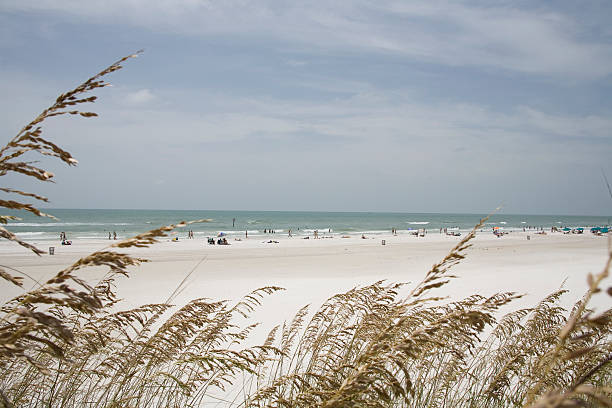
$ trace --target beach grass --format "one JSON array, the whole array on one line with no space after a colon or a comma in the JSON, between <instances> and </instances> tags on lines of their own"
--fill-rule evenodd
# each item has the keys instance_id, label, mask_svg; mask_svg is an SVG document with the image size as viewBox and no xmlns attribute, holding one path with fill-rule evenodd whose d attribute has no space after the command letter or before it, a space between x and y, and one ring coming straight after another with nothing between
<instances>
[{"instance_id":1,"label":"beach grass","mask_svg":"<svg viewBox=\"0 0 612 408\"><path fill-rule=\"evenodd\" d=\"M437 289L453 283L452 268L466 257L479 224L414 284L379 281L334 295L312 312L304 306L290 322L262 322L271 331L261 345L246 345L257 324L250 317L268 295L283 289L270 285L253 290L235 304L221 299L194 299L179 308L165 302L119 311L115 287L130 274L130 268L146 261L129 254L130 249L152 246L174 229L189 224L183 221L126 239L81 259L4 304L0 316L0 407L195 407L212 405L250 407L583 407L612 406L612 309L595 312L588 308L592 296L600 291L612 296L612 288L607 288L612 252L598 274L586 276L586 292L568 311L559 305L565 290L554 291L534 306L506 312L521 295L509 290L486 297L475 294L458 300L436 296ZM107 84L101 78L117 70L133 55L123 58L59 98L0 150L0 176L15 172L47 182L54 176L21 157L32 153L56 157L70 166L77 162L69 153L42 137L42 123L54 116L68 114L90 117L96 114L77 110L79 105L96 101L88 93ZM21 200L0 200L1 207L27 211L38 216L48 216L24 199L46 202L46 197L4 187L4 193L17 195ZM3 268L0 273L4 284L23 287L23 275ZM35 257L43 252L0 226L1 236L31 250ZM84 268L105 268L102 277L94 282L82 278ZM15 216L2 216L0 222L7 224Z\"/></svg>"}]
</instances>

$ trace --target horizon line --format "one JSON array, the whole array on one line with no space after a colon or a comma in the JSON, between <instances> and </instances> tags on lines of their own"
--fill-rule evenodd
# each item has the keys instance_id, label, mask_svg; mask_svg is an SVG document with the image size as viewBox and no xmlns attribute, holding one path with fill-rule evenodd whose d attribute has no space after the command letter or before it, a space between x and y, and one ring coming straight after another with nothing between
<instances>
[{"instance_id":1,"label":"horizon line","mask_svg":"<svg viewBox=\"0 0 612 408\"><path fill-rule=\"evenodd\" d=\"M195 212L199 211L232 212L274 212L317 213L346 213L365 214L369 213L384 214L418 214L441 215L458 215L489 216L501 215L501 210L497 212L425 212L417 211L413 212L401 211L360 210L339 211L337 210L257 210L235 209L178 209L156 208L68 208L38 207L47 210L92 210L115 211L168 211ZM578 216L591 217L612 217L612 215L590 214L566 214L544 213L505 213L502 215L532 216L565 216L574 217Z\"/></svg>"}]
</instances>

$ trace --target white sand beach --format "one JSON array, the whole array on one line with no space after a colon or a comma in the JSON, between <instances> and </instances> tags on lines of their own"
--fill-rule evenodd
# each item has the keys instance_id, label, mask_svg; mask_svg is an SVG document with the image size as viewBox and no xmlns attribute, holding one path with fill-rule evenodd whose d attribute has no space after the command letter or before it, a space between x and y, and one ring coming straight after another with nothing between
<instances>
[{"instance_id":1,"label":"white sand beach","mask_svg":"<svg viewBox=\"0 0 612 408\"><path fill-rule=\"evenodd\" d=\"M164 302L188 274L192 271L173 303L180 305L194 298L205 298L235 300L252 290L267 285L281 286L287 290L267 297L262 308L253 317L262 323L265 330L291 317L302 305L311 304L314 308L331 295L383 279L394 282L418 282L433 263L443 258L460 238L436 233L419 238L406 234L394 236L390 234L363 239L359 236L344 238L305 239L277 234L270 238L251 238L238 241L231 240L229 246L209 245L202 239L172 241L168 238L150 248L130 250L130 253L151 261L131 269L131 277L118 280L118 293L123 300L118 307L127 308L143 304ZM585 292L587 273L600 272L607 258L608 238L603 236L551 233L545 235L517 232L498 238L489 232L480 232L473 241L473 247L467 250L467 258L452 270L459 277L435 293L455 299L473 294L489 295L501 291L513 291L527 295L518 301L523 305L531 305L562 285L571 292L563 301L567 307ZM55 254L38 257L13 243L5 242L0 243L1 264L24 272L38 280L48 278L80 257L107 247L110 241L76 241L70 246L55 245ZM101 270L84 270L81 276L93 280L101 276ZM3 300L20 292L5 284L2 291ZM610 300L598 294L592 304L601 306ZM279 243L267 243L271 239Z\"/></svg>"}]
</instances>

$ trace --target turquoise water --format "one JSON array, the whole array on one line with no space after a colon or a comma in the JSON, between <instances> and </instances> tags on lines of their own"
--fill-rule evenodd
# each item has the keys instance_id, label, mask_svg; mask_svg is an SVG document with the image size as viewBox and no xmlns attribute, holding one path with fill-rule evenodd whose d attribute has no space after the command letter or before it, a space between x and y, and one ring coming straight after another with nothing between
<instances>
[{"instance_id":1,"label":"turquoise water","mask_svg":"<svg viewBox=\"0 0 612 408\"><path fill-rule=\"evenodd\" d=\"M471 229L485 214L382 213L366 212L306 212L272 211L225 211L145 210L60 209L59 209L46 209L45 212L54 215L58 220L33 216L29 213L3 212L6 214L17 215L23 219L11 222L5 227L23 239L42 240L58 240L60 232L65 232L69 239L108 239L108 232L116 232L119 238L124 238L162 226L179 222L205 218L213 220L209 223L195 224L187 227L193 231L196 237L216 236L221 232L231 235L244 235L246 230L250 236L264 235L264 230L273 229L276 234L287 234L290 228L293 235L311 235L315 229L320 233L335 234L376 234L389 233L393 227L400 233L415 229L424 228L431 231L437 231L441 228L450 228L462 231ZM596 216L523 215L497 214L489 219L485 228L496 226L506 230L519 230L530 227L540 227L549 229L553 226L562 227L596 226L609 225L611 217ZM179 235L185 235L187 230L179 230Z\"/></svg>"}]
</instances>

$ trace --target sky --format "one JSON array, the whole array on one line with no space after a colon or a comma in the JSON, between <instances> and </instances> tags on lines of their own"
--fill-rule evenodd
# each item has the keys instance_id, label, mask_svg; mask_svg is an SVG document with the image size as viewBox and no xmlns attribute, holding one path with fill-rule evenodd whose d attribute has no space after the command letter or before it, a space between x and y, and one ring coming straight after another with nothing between
<instances>
[{"instance_id":1,"label":"sky","mask_svg":"<svg viewBox=\"0 0 612 408\"><path fill-rule=\"evenodd\" d=\"M145 52L106 79L114 85L96 92L100 99L86 109L99 113L99 118L55 118L44 123L44 136L71 152L80 165L69 168L59 161L31 157L56 174L55 183L40 184L18 176L5 176L2 185L47 195L53 208L117 208L488 213L502 204L504 213L527 214L611 215L612 200L602 175L612 178L612 1L437 1L353 0L344 2L257 0L0 0L0 125L6 142L58 96L122 57L144 48Z\"/></svg>"}]
</instances>

